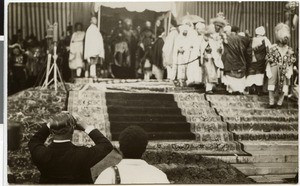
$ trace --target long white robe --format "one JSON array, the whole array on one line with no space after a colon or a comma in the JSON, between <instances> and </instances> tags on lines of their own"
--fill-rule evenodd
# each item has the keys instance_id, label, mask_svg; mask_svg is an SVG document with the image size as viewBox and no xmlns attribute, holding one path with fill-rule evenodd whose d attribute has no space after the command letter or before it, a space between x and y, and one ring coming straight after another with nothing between
<instances>
[{"instance_id":1,"label":"long white robe","mask_svg":"<svg viewBox=\"0 0 300 186\"><path fill-rule=\"evenodd\" d=\"M172 80L178 79L185 80L187 79L187 64L191 58L192 49L191 41L188 36L179 35L176 39L174 44L173 59L173 75Z\"/></svg>"},{"instance_id":2,"label":"long white robe","mask_svg":"<svg viewBox=\"0 0 300 186\"><path fill-rule=\"evenodd\" d=\"M78 31L78 32L73 33L70 43L70 50L69 61L69 65L70 69L84 68L83 57L83 45L85 34L86 33L82 31Z\"/></svg>"},{"instance_id":3,"label":"long white robe","mask_svg":"<svg viewBox=\"0 0 300 186\"><path fill-rule=\"evenodd\" d=\"M201 68L199 64L199 60L197 59L199 56L199 38L197 31L193 30L190 30L188 34L189 42L190 47L191 45L191 52L189 62L190 62L187 66L187 83L188 85L195 84L200 84L202 81L202 72Z\"/></svg>"},{"instance_id":4,"label":"long white robe","mask_svg":"<svg viewBox=\"0 0 300 186\"><path fill-rule=\"evenodd\" d=\"M85 41L84 59L88 59L91 57L95 57L99 56L100 58L104 58L104 49L103 38L96 25L92 24L91 24L87 30L86 32Z\"/></svg>"},{"instance_id":5,"label":"long white robe","mask_svg":"<svg viewBox=\"0 0 300 186\"><path fill-rule=\"evenodd\" d=\"M172 28L168 36L166 37L164 45L162 51L163 49L163 62L164 66L172 66L173 62L173 53L175 40L178 36L179 33L178 32L176 28Z\"/></svg>"}]
</instances>

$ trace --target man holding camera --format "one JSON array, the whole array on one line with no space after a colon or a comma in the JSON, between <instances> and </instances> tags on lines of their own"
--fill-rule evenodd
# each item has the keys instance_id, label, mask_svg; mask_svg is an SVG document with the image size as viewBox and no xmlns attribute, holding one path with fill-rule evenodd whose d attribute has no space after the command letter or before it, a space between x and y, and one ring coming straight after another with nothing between
<instances>
[{"instance_id":1,"label":"man holding camera","mask_svg":"<svg viewBox=\"0 0 300 186\"><path fill-rule=\"evenodd\" d=\"M108 154L112 151L113 147L111 143L99 130L80 122L77 122L75 118L69 114L65 113L61 113L52 117L47 124L43 125L41 129L31 138L28 145L31 155L33 163L35 164L41 173L40 183L62 184L74 184L93 183L91 176L90 168L103 159ZM74 130L81 130L87 133L96 145L91 147L79 146L75 146L71 141ZM53 136L53 142L47 147L44 143L51 133Z\"/></svg>"}]
</instances>

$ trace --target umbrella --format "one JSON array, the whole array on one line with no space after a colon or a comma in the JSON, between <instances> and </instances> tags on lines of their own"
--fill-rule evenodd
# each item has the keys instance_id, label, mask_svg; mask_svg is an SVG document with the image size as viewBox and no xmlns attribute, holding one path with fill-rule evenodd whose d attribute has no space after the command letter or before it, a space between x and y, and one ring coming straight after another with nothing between
<instances>
[{"instance_id":1,"label":"umbrella","mask_svg":"<svg viewBox=\"0 0 300 186\"><path fill-rule=\"evenodd\" d=\"M186 15L184 16L180 18L179 17L178 23L181 24L186 21L187 22L195 23L202 22L200 23L205 23L205 20L199 16L197 15Z\"/></svg>"}]
</instances>

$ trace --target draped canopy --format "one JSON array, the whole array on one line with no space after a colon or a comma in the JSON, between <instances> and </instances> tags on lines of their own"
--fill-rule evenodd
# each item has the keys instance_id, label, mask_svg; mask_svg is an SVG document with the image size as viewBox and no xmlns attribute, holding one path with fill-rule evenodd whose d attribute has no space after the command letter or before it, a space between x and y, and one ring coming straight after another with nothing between
<instances>
[{"instance_id":1,"label":"draped canopy","mask_svg":"<svg viewBox=\"0 0 300 186\"><path fill-rule=\"evenodd\" d=\"M149 10L157 12L164 12L171 11L174 16L176 16L177 15L176 10L176 6L175 2L116 2L97 2L94 4L94 8L95 12L98 12L100 6L103 6L113 8L125 8L129 11L144 12L142 11Z\"/></svg>"}]
</instances>

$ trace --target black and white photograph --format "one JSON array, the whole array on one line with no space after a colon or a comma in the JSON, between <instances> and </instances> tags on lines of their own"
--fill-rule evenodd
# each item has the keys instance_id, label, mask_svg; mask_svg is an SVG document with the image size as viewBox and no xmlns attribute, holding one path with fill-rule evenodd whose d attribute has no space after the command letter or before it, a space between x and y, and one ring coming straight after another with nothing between
<instances>
[{"instance_id":1,"label":"black and white photograph","mask_svg":"<svg viewBox=\"0 0 300 186\"><path fill-rule=\"evenodd\" d=\"M149 185L188 184L298 184L298 121L299 1L173 1L67 2L17 1L7 0L5 4L5 54L7 106L7 124L5 152L7 170L5 174L8 184L28 185L41 184L145 184Z\"/></svg>"}]
</instances>

